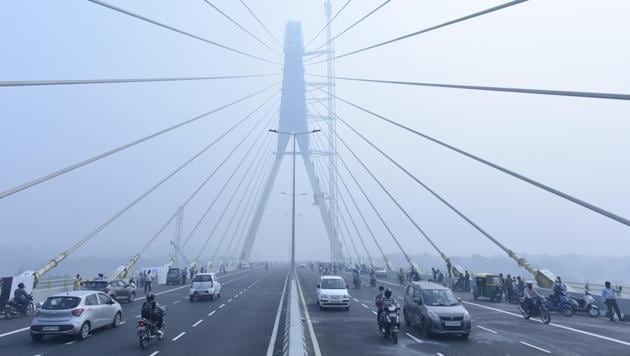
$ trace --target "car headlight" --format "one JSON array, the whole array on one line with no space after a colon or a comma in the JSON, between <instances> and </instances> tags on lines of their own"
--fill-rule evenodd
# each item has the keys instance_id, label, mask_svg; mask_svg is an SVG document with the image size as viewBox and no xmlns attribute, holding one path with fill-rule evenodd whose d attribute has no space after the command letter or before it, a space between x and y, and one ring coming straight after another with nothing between
<instances>
[{"instance_id":1,"label":"car headlight","mask_svg":"<svg viewBox=\"0 0 630 356\"><path fill-rule=\"evenodd\" d=\"M466 311L464 311L463 318L463 320L468 321L470 320L470 314Z\"/></svg>"},{"instance_id":2,"label":"car headlight","mask_svg":"<svg viewBox=\"0 0 630 356\"><path fill-rule=\"evenodd\" d=\"M428 313L429 318L435 321L439 321L440 319L438 315L438 314L433 311L429 310Z\"/></svg>"},{"instance_id":3,"label":"car headlight","mask_svg":"<svg viewBox=\"0 0 630 356\"><path fill-rule=\"evenodd\" d=\"M328 295L323 294L322 296L321 294L321 298L324 299L328 299L331 297Z\"/></svg>"},{"instance_id":4,"label":"car headlight","mask_svg":"<svg viewBox=\"0 0 630 356\"><path fill-rule=\"evenodd\" d=\"M350 295L344 295L343 298L345 299L349 299L350 297Z\"/></svg>"}]
</instances>

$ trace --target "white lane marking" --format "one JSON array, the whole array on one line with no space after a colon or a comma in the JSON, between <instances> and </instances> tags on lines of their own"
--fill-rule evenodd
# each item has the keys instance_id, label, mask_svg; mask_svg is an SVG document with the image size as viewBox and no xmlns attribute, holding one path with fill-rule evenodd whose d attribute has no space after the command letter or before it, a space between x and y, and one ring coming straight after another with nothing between
<instances>
[{"instance_id":1,"label":"white lane marking","mask_svg":"<svg viewBox=\"0 0 630 356\"><path fill-rule=\"evenodd\" d=\"M546 353L551 354L551 352L542 348L536 346L522 341L519 342L522 344L538 350Z\"/></svg>"},{"instance_id":2,"label":"white lane marking","mask_svg":"<svg viewBox=\"0 0 630 356\"><path fill-rule=\"evenodd\" d=\"M214 310L207 315L210 316L211 316L216 313L216 310Z\"/></svg>"},{"instance_id":3,"label":"white lane marking","mask_svg":"<svg viewBox=\"0 0 630 356\"><path fill-rule=\"evenodd\" d=\"M266 356L273 356L273 351L279 327L279 322L283 304L285 296L288 279L288 272L285 280L284 285L279 304L272 331L272 333L269 344L267 349Z\"/></svg>"},{"instance_id":4,"label":"white lane marking","mask_svg":"<svg viewBox=\"0 0 630 356\"><path fill-rule=\"evenodd\" d=\"M353 298L354 301L358 303L359 303L359 300L357 298Z\"/></svg>"},{"instance_id":5,"label":"white lane marking","mask_svg":"<svg viewBox=\"0 0 630 356\"><path fill-rule=\"evenodd\" d=\"M313 352L315 356L321 356L321 353L318 341L315 334L309 312L305 301L304 296L299 279L296 272L295 277L297 284L300 298L305 315L308 328L313 348Z\"/></svg>"},{"instance_id":6,"label":"white lane marking","mask_svg":"<svg viewBox=\"0 0 630 356\"><path fill-rule=\"evenodd\" d=\"M126 322L127 321L122 321L121 320L120 325L124 325Z\"/></svg>"},{"instance_id":7,"label":"white lane marking","mask_svg":"<svg viewBox=\"0 0 630 356\"><path fill-rule=\"evenodd\" d=\"M377 312L372 310L371 312L375 315L377 315Z\"/></svg>"},{"instance_id":8,"label":"white lane marking","mask_svg":"<svg viewBox=\"0 0 630 356\"><path fill-rule=\"evenodd\" d=\"M550 325L559 328L594 337L605 340L621 344L626 346L630 346L630 342L625 341L601 335L570 327L553 323L548 324ZM522 319L522 315L491 307L465 301L462 302L462 303L475 306L486 309L495 311L501 313L514 316ZM530 319L538 322L542 322L537 319Z\"/></svg>"},{"instance_id":9,"label":"white lane marking","mask_svg":"<svg viewBox=\"0 0 630 356\"><path fill-rule=\"evenodd\" d=\"M189 297L186 297L182 298L182 300L186 300L190 298Z\"/></svg>"},{"instance_id":10,"label":"white lane marking","mask_svg":"<svg viewBox=\"0 0 630 356\"><path fill-rule=\"evenodd\" d=\"M230 299L226 302L229 303L234 299Z\"/></svg>"},{"instance_id":11,"label":"white lane marking","mask_svg":"<svg viewBox=\"0 0 630 356\"><path fill-rule=\"evenodd\" d=\"M408 333L406 333L407 336L412 339L416 342L419 343L423 343L423 341L419 339Z\"/></svg>"},{"instance_id":12,"label":"white lane marking","mask_svg":"<svg viewBox=\"0 0 630 356\"><path fill-rule=\"evenodd\" d=\"M181 300L177 300L172 303L175 304L182 302L181 301Z\"/></svg>"},{"instance_id":13,"label":"white lane marking","mask_svg":"<svg viewBox=\"0 0 630 356\"><path fill-rule=\"evenodd\" d=\"M367 309L368 307L368 306L362 303L361 304L362 306Z\"/></svg>"},{"instance_id":14,"label":"white lane marking","mask_svg":"<svg viewBox=\"0 0 630 356\"><path fill-rule=\"evenodd\" d=\"M26 327L24 328L15 330L1 334L0 333L0 338L7 336L24 331L31 329L29 328L31 327Z\"/></svg>"},{"instance_id":15,"label":"white lane marking","mask_svg":"<svg viewBox=\"0 0 630 356\"><path fill-rule=\"evenodd\" d=\"M495 331L479 325L477 325L477 327L486 331L496 334L497 334L499 333Z\"/></svg>"},{"instance_id":16,"label":"white lane marking","mask_svg":"<svg viewBox=\"0 0 630 356\"><path fill-rule=\"evenodd\" d=\"M203 319L200 319L200 320L196 322L196 323L192 325L193 328L199 325L199 324L203 322Z\"/></svg>"},{"instance_id":17,"label":"white lane marking","mask_svg":"<svg viewBox=\"0 0 630 356\"><path fill-rule=\"evenodd\" d=\"M225 305L226 304L223 304L219 306L219 309L223 308Z\"/></svg>"},{"instance_id":18,"label":"white lane marking","mask_svg":"<svg viewBox=\"0 0 630 356\"><path fill-rule=\"evenodd\" d=\"M237 298L238 296L238 294L235 294L233 297L233 298Z\"/></svg>"},{"instance_id":19,"label":"white lane marking","mask_svg":"<svg viewBox=\"0 0 630 356\"><path fill-rule=\"evenodd\" d=\"M173 337L172 341L176 341L180 338L186 334L186 332L182 332L174 338Z\"/></svg>"},{"instance_id":20,"label":"white lane marking","mask_svg":"<svg viewBox=\"0 0 630 356\"><path fill-rule=\"evenodd\" d=\"M66 342L65 345L71 345L77 342L75 341L77 340L73 340L73 341Z\"/></svg>"},{"instance_id":21,"label":"white lane marking","mask_svg":"<svg viewBox=\"0 0 630 356\"><path fill-rule=\"evenodd\" d=\"M152 353L151 352L150 356L154 356L158 354L159 354L160 351L156 351Z\"/></svg>"},{"instance_id":22,"label":"white lane marking","mask_svg":"<svg viewBox=\"0 0 630 356\"><path fill-rule=\"evenodd\" d=\"M142 315L137 315L136 318L140 318L141 316Z\"/></svg>"},{"instance_id":23,"label":"white lane marking","mask_svg":"<svg viewBox=\"0 0 630 356\"><path fill-rule=\"evenodd\" d=\"M443 354L438 352L438 353L435 354L438 356L445 356Z\"/></svg>"}]
</instances>

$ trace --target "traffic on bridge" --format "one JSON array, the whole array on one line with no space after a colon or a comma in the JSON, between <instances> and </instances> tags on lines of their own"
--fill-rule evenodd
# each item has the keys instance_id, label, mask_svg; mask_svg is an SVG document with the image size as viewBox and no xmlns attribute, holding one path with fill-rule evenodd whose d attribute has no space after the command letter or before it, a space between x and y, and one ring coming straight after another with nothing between
<instances>
[{"instance_id":1,"label":"traffic on bridge","mask_svg":"<svg viewBox=\"0 0 630 356\"><path fill-rule=\"evenodd\" d=\"M176 4L166 1L79 0L66 2L24 1L1 4L3 56L0 76L1 164L0 197L0 355L263 355L267 356L426 355L630 355L630 215L627 155L630 150L627 23L628 3L615 0L596 2L496 0L421 2L409 0L225 1L193 0Z\"/></svg>"}]
</instances>

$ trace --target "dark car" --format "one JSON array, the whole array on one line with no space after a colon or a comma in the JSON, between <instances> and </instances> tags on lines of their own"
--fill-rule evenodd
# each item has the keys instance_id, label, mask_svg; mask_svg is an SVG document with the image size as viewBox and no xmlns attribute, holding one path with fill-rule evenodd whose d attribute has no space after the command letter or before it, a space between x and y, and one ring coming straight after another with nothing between
<instances>
[{"instance_id":1,"label":"dark car","mask_svg":"<svg viewBox=\"0 0 630 356\"><path fill-rule=\"evenodd\" d=\"M97 280L91 281L85 281L83 284L83 289L87 290L91 290L100 291L108 295L117 301L124 300L131 304L135 299L136 293L136 289L135 285L126 283L122 280L103 281Z\"/></svg>"},{"instance_id":2,"label":"dark car","mask_svg":"<svg viewBox=\"0 0 630 356\"><path fill-rule=\"evenodd\" d=\"M182 271L178 268L169 268L166 278L166 285L173 284L179 285L183 284Z\"/></svg>"},{"instance_id":3,"label":"dark car","mask_svg":"<svg viewBox=\"0 0 630 356\"><path fill-rule=\"evenodd\" d=\"M469 314L449 288L443 286L435 283L422 281L409 284L406 290L403 313L406 326L415 326L421 329L423 335L428 336L435 334L457 334L467 339L471 331L471 323Z\"/></svg>"}]
</instances>

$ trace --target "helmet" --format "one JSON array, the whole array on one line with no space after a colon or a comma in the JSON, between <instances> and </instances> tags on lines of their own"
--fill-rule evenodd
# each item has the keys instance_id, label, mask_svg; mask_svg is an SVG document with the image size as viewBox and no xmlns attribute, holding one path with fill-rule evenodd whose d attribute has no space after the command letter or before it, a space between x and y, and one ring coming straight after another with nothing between
<instances>
[{"instance_id":1,"label":"helmet","mask_svg":"<svg viewBox=\"0 0 630 356\"><path fill-rule=\"evenodd\" d=\"M390 298L392 294L392 292L390 288L388 288L386 289L384 294L386 298Z\"/></svg>"},{"instance_id":2,"label":"helmet","mask_svg":"<svg viewBox=\"0 0 630 356\"><path fill-rule=\"evenodd\" d=\"M531 288L533 287L533 283L531 281L527 281L526 284L527 287Z\"/></svg>"},{"instance_id":3,"label":"helmet","mask_svg":"<svg viewBox=\"0 0 630 356\"><path fill-rule=\"evenodd\" d=\"M24 283L19 282L21 283L18 284L18 288L25 288L25 287Z\"/></svg>"},{"instance_id":4,"label":"helmet","mask_svg":"<svg viewBox=\"0 0 630 356\"><path fill-rule=\"evenodd\" d=\"M146 299L148 302L152 302L155 301L155 294L151 293L149 293L146 298Z\"/></svg>"},{"instance_id":5,"label":"helmet","mask_svg":"<svg viewBox=\"0 0 630 356\"><path fill-rule=\"evenodd\" d=\"M383 291L385 288L383 286L379 286L379 291Z\"/></svg>"}]
</instances>

